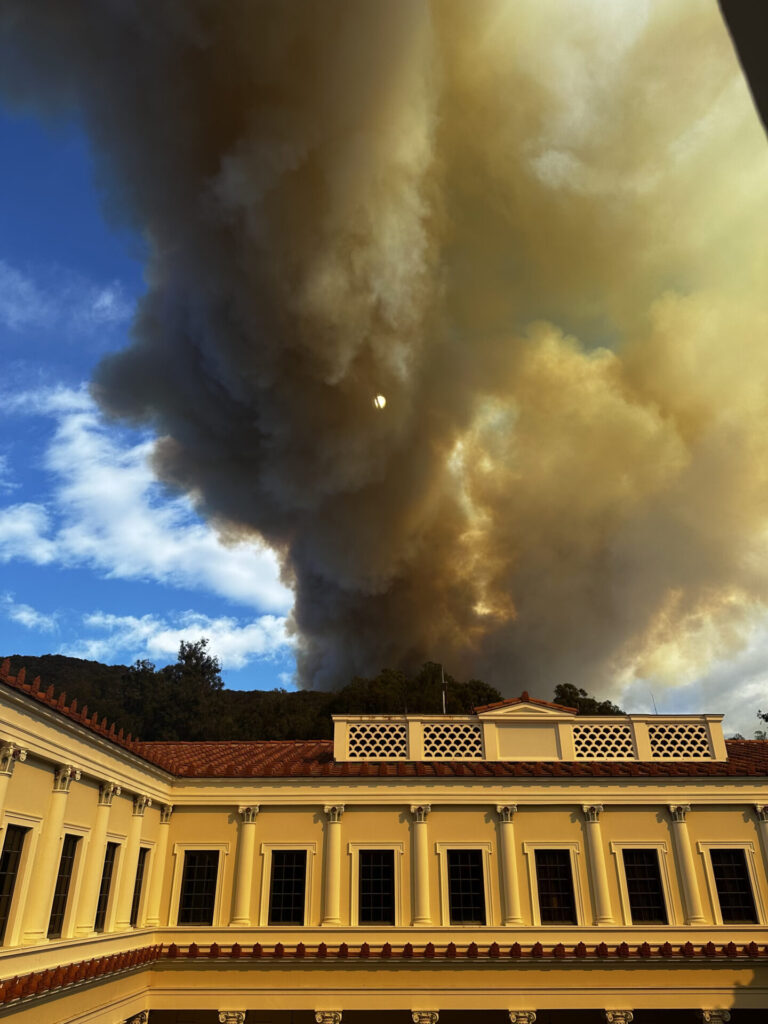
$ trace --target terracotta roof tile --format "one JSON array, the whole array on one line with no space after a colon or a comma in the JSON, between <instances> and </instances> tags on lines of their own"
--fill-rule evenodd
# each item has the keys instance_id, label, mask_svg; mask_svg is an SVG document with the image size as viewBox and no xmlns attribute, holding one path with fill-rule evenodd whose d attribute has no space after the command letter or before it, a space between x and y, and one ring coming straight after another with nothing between
<instances>
[{"instance_id":1,"label":"terracotta roof tile","mask_svg":"<svg viewBox=\"0 0 768 1024\"><path fill-rule=\"evenodd\" d=\"M180 777L223 777L274 778L319 776L331 778L406 777L480 778L485 777L547 777L556 778L579 777L725 777L768 776L768 742L751 740L726 741L729 756L726 762L702 761L638 762L624 761L528 762L440 761L409 762L405 761L382 762L368 761L336 762L333 758L333 742L329 740L309 741L285 741L180 742L139 742L136 747L142 756Z\"/></svg>"}]
</instances>

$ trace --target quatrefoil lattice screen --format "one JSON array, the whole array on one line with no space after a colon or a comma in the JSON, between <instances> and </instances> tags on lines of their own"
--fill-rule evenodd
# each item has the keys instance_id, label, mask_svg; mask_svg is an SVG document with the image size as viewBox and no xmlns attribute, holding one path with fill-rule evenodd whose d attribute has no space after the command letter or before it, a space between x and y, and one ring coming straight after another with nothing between
<instances>
[{"instance_id":1,"label":"quatrefoil lattice screen","mask_svg":"<svg viewBox=\"0 0 768 1024\"><path fill-rule=\"evenodd\" d=\"M425 759L467 759L484 758L481 726L469 723L424 724L423 745Z\"/></svg>"},{"instance_id":2,"label":"quatrefoil lattice screen","mask_svg":"<svg viewBox=\"0 0 768 1024\"><path fill-rule=\"evenodd\" d=\"M354 758L407 759L407 728L405 724L391 723L362 723L349 725L348 756Z\"/></svg>"},{"instance_id":3,"label":"quatrefoil lattice screen","mask_svg":"<svg viewBox=\"0 0 768 1024\"><path fill-rule=\"evenodd\" d=\"M632 759L636 756L632 730L629 725L624 724L575 725L573 731L575 758L580 759Z\"/></svg>"},{"instance_id":4,"label":"quatrefoil lattice screen","mask_svg":"<svg viewBox=\"0 0 768 1024\"><path fill-rule=\"evenodd\" d=\"M711 758L709 738L706 727L700 724L653 724L648 727L652 757L666 759Z\"/></svg>"}]
</instances>

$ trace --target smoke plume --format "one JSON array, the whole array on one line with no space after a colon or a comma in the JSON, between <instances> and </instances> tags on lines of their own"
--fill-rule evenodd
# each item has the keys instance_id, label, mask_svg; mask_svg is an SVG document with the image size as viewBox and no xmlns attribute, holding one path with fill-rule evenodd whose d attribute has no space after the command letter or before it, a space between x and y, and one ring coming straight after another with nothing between
<instances>
[{"instance_id":1,"label":"smoke plume","mask_svg":"<svg viewBox=\"0 0 768 1024\"><path fill-rule=\"evenodd\" d=\"M768 603L768 149L715 0L514 0L226 0L81 0L7 0L0 8L0 90L15 105L54 116L77 110L90 132L110 214L138 226L148 243L147 283L129 348L101 364L93 388L108 413L156 429L155 469L165 482L188 493L224 536L266 543L277 550L292 588L301 682L326 689L385 666L409 668L430 657L504 688L549 692L556 681L576 682L603 693L632 677L688 678L738 643Z\"/></svg>"}]
</instances>

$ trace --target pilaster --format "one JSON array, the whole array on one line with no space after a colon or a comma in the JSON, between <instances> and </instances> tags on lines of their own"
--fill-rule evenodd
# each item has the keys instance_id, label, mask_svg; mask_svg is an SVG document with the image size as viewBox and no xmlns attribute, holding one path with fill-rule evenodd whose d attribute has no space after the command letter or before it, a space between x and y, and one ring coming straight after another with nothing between
<instances>
[{"instance_id":1,"label":"pilaster","mask_svg":"<svg viewBox=\"0 0 768 1024\"><path fill-rule=\"evenodd\" d=\"M257 814L259 810L259 804L238 807L238 812L241 818L240 830L238 839L237 862L233 911L231 926L247 926L251 924L251 903Z\"/></svg>"},{"instance_id":2,"label":"pilaster","mask_svg":"<svg viewBox=\"0 0 768 1024\"><path fill-rule=\"evenodd\" d=\"M606 925L615 923L611 907L604 847L601 829L600 818L603 811L603 805L586 805L582 807L585 818L585 827L587 839L588 853L595 905L596 921L597 925Z\"/></svg>"},{"instance_id":3,"label":"pilaster","mask_svg":"<svg viewBox=\"0 0 768 1024\"><path fill-rule=\"evenodd\" d=\"M690 811L690 805L670 805L669 809L672 817L672 829L679 868L683 885L683 893L687 925L703 923L704 919L699 888L696 877L695 866L687 825L687 816Z\"/></svg>"},{"instance_id":4,"label":"pilaster","mask_svg":"<svg viewBox=\"0 0 768 1024\"><path fill-rule=\"evenodd\" d=\"M106 845L106 838L110 813L114 797L121 793L120 787L108 781L102 781L99 786L98 798L95 819L88 843L76 918L75 935L80 937L89 935L93 933Z\"/></svg>"},{"instance_id":5,"label":"pilaster","mask_svg":"<svg viewBox=\"0 0 768 1024\"><path fill-rule=\"evenodd\" d=\"M160 927L160 911L169 838L170 826L173 805L166 804L160 806L160 825L154 853L147 904L147 912L146 923L148 927Z\"/></svg>"},{"instance_id":6,"label":"pilaster","mask_svg":"<svg viewBox=\"0 0 768 1024\"><path fill-rule=\"evenodd\" d=\"M152 801L147 795L135 794L132 801L133 811L124 850L119 880L115 927L117 931L128 930L131 926L130 919L144 815L147 807L151 806Z\"/></svg>"},{"instance_id":7,"label":"pilaster","mask_svg":"<svg viewBox=\"0 0 768 1024\"><path fill-rule=\"evenodd\" d=\"M520 899L515 843L514 818L517 808L516 804L497 805L497 812L499 816L500 847L502 870L503 904L503 924L506 926L522 924L522 915Z\"/></svg>"},{"instance_id":8,"label":"pilaster","mask_svg":"<svg viewBox=\"0 0 768 1024\"><path fill-rule=\"evenodd\" d=\"M432 806L425 804L411 806L411 813L413 817L413 869L414 891L413 901L414 911L414 925L427 925L432 923L430 903L429 878L429 844L427 819Z\"/></svg>"},{"instance_id":9,"label":"pilaster","mask_svg":"<svg viewBox=\"0 0 768 1024\"><path fill-rule=\"evenodd\" d=\"M332 926L340 924L341 839L341 821L344 811L344 805L337 804L325 806L324 811L327 817L325 873L324 914L322 924Z\"/></svg>"}]
</instances>

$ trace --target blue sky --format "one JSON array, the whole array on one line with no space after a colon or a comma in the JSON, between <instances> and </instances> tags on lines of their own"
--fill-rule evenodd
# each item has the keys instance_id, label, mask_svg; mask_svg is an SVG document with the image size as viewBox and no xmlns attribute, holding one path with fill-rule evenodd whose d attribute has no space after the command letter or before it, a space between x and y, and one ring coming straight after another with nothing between
<instances>
[{"instance_id":1,"label":"blue sky","mask_svg":"<svg viewBox=\"0 0 768 1024\"><path fill-rule=\"evenodd\" d=\"M84 132L75 123L48 125L0 109L0 338L3 350L0 393L0 654L63 653L115 664L146 657L161 665L174 658L180 640L207 636L223 664L225 684L238 688L292 686L294 659L284 623L292 597L280 583L274 556L256 546L225 547L185 500L157 485L148 464L152 437L104 420L90 398L86 385L101 356L127 344L134 307L143 292L142 239L105 218Z\"/></svg>"}]
</instances>

